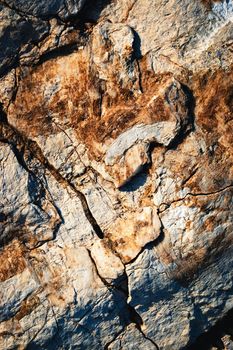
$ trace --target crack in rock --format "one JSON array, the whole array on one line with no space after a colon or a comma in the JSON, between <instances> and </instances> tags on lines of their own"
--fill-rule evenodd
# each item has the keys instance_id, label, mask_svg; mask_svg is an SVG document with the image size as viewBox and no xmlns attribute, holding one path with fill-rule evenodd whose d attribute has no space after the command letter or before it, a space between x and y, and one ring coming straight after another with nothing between
<instances>
[{"instance_id":1,"label":"crack in rock","mask_svg":"<svg viewBox=\"0 0 233 350\"><path fill-rule=\"evenodd\" d=\"M84 213L87 219L91 225L94 231L99 238L103 238L104 234L102 230L96 220L92 214L87 202L85 195L80 191L68 180L63 177L59 172L45 157L42 151L36 142L29 139L25 136L19 133L16 129L6 122L2 121L0 127L0 141L7 143L18 149L19 153L21 156L20 160L23 166L27 168L24 158L23 154L26 150L29 154L37 159L61 185L66 188L70 188L76 194L80 201L82 205Z\"/></svg>"},{"instance_id":2,"label":"crack in rock","mask_svg":"<svg viewBox=\"0 0 233 350\"><path fill-rule=\"evenodd\" d=\"M161 203L159 206L158 212L161 213L163 212L171 206L172 204L177 203L184 200L188 197L190 196L191 197L205 196L209 196L221 193L228 190L233 188L233 184L232 184L225 186L225 187L218 190L212 192L208 192L192 193L191 192L187 193L184 197L180 198L179 198L168 203Z\"/></svg>"}]
</instances>

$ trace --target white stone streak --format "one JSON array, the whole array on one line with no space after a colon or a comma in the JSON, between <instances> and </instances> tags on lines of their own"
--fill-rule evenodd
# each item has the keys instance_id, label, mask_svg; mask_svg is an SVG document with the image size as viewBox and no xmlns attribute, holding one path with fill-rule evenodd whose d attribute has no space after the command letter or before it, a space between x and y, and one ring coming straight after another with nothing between
<instances>
[{"instance_id":1,"label":"white stone streak","mask_svg":"<svg viewBox=\"0 0 233 350\"><path fill-rule=\"evenodd\" d=\"M133 145L141 142L146 143L156 142L157 143L166 146L173 140L176 133L176 122L160 122L150 125L137 125L128 130L120 135L113 143L110 147L107 152L105 161L107 165L112 165L132 147Z\"/></svg>"}]
</instances>

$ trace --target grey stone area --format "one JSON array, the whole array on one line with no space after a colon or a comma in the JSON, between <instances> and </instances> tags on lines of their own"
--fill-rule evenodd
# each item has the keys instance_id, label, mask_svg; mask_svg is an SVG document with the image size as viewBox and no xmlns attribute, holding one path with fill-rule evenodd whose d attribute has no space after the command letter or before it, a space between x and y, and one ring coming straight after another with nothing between
<instances>
[{"instance_id":1,"label":"grey stone area","mask_svg":"<svg viewBox=\"0 0 233 350\"><path fill-rule=\"evenodd\" d=\"M233 270L232 248L233 236L233 202L232 77L232 33L233 1L144 0L88 1L4 1L0 2L0 280L0 349L76 349L131 350L135 349L186 350L232 350Z\"/></svg>"},{"instance_id":2,"label":"grey stone area","mask_svg":"<svg viewBox=\"0 0 233 350\"><path fill-rule=\"evenodd\" d=\"M62 15L66 17L73 15L77 15L81 10L86 1L87 0L62 0L40 1L36 1L14 0L7 0L3 2L8 6L25 15L31 15L36 17L47 18L58 15Z\"/></svg>"},{"instance_id":3,"label":"grey stone area","mask_svg":"<svg viewBox=\"0 0 233 350\"><path fill-rule=\"evenodd\" d=\"M1 21L0 30L0 74L2 75L10 67L15 64L18 64L20 54L20 50L24 45L32 42L36 43L38 42L49 33L49 27L48 23L36 18L27 18L23 17L14 10L4 6L5 5L0 4L0 23Z\"/></svg>"}]
</instances>

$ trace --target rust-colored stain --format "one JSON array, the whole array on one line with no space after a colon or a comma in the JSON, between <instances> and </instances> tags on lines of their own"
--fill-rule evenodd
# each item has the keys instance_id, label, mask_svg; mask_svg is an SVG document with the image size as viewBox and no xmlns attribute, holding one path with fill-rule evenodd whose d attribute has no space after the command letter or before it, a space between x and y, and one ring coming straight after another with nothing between
<instances>
[{"instance_id":1,"label":"rust-colored stain","mask_svg":"<svg viewBox=\"0 0 233 350\"><path fill-rule=\"evenodd\" d=\"M30 68L22 74L20 83L15 102L9 107L9 121L19 129L30 137L34 137L40 134L45 136L49 134L60 132L54 120L65 127L72 127L76 130L78 138L89 146L91 152L98 156L98 152L93 143L102 143L109 138L115 138L126 129L140 122L149 124L157 121L168 120L171 112L165 102L159 95L161 87L171 78L171 74L157 75L147 70L142 70L141 83L144 92L140 93L139 86L137 92L133 91L131 84L123 87L117 76L117 69L111 73L111 88L106 86L107 82L100 78L98 70L90 63L89 54L86 50L82 52L76 52L68 56L50 60L35 68ZM150 99L158 93L158 98L150 103ZM141 62L142 69L146 62Z\"/></svg>"},{"instance_id":2,"label":"rust-colored stain","mask_svg":"<svg viewBox=\"0 0 233 350\"><path fill-rule=\"evenodd\" d=\"M171 273L171 277L181 282L187 283L186 282L193 279L196 273L204 263L206 258L207 253L207 249L203 248L201 248L188 253L186 257L179 262L180 261L175 262L177 263L177 268L173 271Z\"/></svg>"},{"instance_id":3,"label":"rust-colored stain","mask_svg":"<svg viewBox=\"0 0 233 350\"><path fill-rule=\"evenodd\" d=\"M108 146L115 139L126 130L137 124L150 124L160 121L165 121L174 117L166 102L164 95L161 91L172 78L172 73L156 74L148 67L147 58L140 59L137 83L128 82L123 86L118 74L117 62L108 72L108 79L104 80L101 76L97 66L92 61L89 47L66 56L54 58L36 67L25 70L21 75L21 80L14 103L10 105L8 113L9 122L30 138L40 135L45 136L61 132L59 125L64 129L71 127L75 130L78 140L82 142L87 146L90 158L101 161ZM188 180L188 186L192 192L215 191L225 186L233 175L233 135L231 131L233 126L232 112L233 106L233 87L232 83L233 71L232 67L227 71L220 69L216 72L209 71L192 75L188 73L180 78L187 86L194 95L194 119L196 130L199 139L203 138L206 148L203 152L197 155L198 162L204 166L210 179L203 182L203 176L198 172ZM182 158L178 164L180 157L173 156L169 165L171 172L189 175L192 171L190 167L190 157L187 152L187 158ZM181 153L185 143L184 139L176 149ZM181 104L177 106L179 113L183 113L186 107ZM223 176L225 168L229 169L229 173Z\"/></svg>"},{"instance_id":4,"label":"rust-colored stain","mask_svg":"<svg viewBox=\"0 0 233 350\"><path fill-rule=\"evenodd\" d=\"M26 299L21 303L20 308L16 315L15 314L15 319L19 321L20 320L27 315L29 315L39 304L40 306L40 300L38 296L34 295L32 296L31 296Z\"/></svg>"},{"instance_id":5,"label":"rust-colored stain","mask_svg":"<svg viewBox=\"0 0 233 350\"><path fill-rule=\"evenodd\" d=\"M26 267L25 252L23 247L18 240L15 239L9 244L4 247L0 252L0 281L2 282L12 277L17 274L21 273Z\"/></svg>"},{"instance_id":6,"label":"rust-colored stain","mask_svg":"<svg viewBox=\"0 0 233 350\"><path fill-rule=\"evenodd\" d=\"M222 2L222 0L201 0L202 3L209 9L211 9L211 5L215 3Z\"/></svg>"},{"instance_id":7,"label":"rust-colored stain","mask_svg":"<svg viewBox=\"0 0 233 350\"><path fill-rule=\"evenodd\" d=\"M216 129L225 128L228 132L228 123L232 122L233 102L233 86L232 82L233 78L233 68L228 71L220 70L214 73L208 72L200 76L195 76L193 86L196 99L196 121L205 131L210 132ZM232 133L227 133L227 135L231 136L231 142L233 141L233 137Z\"/></svg>"}]
</instances>

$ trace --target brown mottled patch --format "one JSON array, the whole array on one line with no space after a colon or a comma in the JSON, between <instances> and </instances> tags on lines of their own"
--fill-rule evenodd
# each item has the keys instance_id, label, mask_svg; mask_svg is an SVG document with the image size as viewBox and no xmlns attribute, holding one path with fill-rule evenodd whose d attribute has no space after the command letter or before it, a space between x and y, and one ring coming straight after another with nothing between
<instances>
[{"instance_id":1,"label":"brown mottled patch","mask_svg":"<svg viewBox=\"0 0 233 350\"><path fill-rule=\"evenodd\" d=\"M209 246L205 248L200 248L190 252L185 258L177 262L177 268L171 272L171 277L177 280L182 283L186 284L193 280L195 276L200 270L205 268L212 264L222 253L226 254L226 251L230 251L232 249L232 245L233 239L232 235L227 236L223 233L213 239Z\"/></svg>"},{"instance_id":2,"label":"brown mottled patch","mask_svg":"<svg viewBox=\"0 0 233 350\"><path fill-rule=\"evenodd\" d=\"M190 230L192 226L192 221L188 220L185 225L186 229L186 230Z\"/></svg>"},{"instance_id":3,"label":"brown mottled patch","mask_svg":"<svg viewBox=\"0 0 233 350\"><path fill-rule=\"evenodd\" d=\"M145 186L144 193L144 194L140 199L140 207L150 206L153 207L153 195L152 195L154 191L153 190L153 185L154 184L150 183L149 184Z\"/></svg>"},{"instance_id":4,"label":"brown mottled patch","mask_svg":"<svg viewBox=\"0 0 233 350\"><path fill-rule=\"evenodd\" d=\"M20 306L20 308L16 315L15 314L15 319L19 321L20 320L24 317L29 314L40 304L40 300L39 297L34 295L35 296L31 296L23 301Z\"/></svg>"},{"instance_id":5,"label":"brown mottled patch","mask_svg":"<svg viewBox=\"0 0 233 350\"><path fill-rule=\"evenodd\" d=\"M211 216L209 217L204 221L203 225L203 229L207 231L211 231L213 230L217 223L216 221L216 217L215 216Z\"/></svg>"},{"instance_id":6,"label":"brown mottled patch","mask_svg":"<svg viewBox=\"0 0 233 350\"><path fill-rule=\"evenodd\" d=\"M55 305L59 307L65 307L66 305L65 297L61 296L63 295L58 294L56 290L52 293L49 293L48 296L47 296L49 300L52 304L53 305Z\"/></svg>"},{"instance_id":7,"label":"brown mottled patch","mask_svg":"<svg viewBox=\"0 0 233 350\"><path fill-rule=\"evenodd\" d=\"M12 277L17 274L21 273L26 267L25 252L23 247L18 240L13 240L12 242L3 248L0 252L0 281L2 282Z\"/></svg>"},{"instance_id":8,"label":"brown mottled patch","mask_svg":"<svg viewBox=\"0 0 233 350\"><path fill-rule=\"evenodd\" d=\"M164 162L166 167L170 169L171 173L178 174L183 181L183 186L189 188L189 192L196 193L208 193L217 191L227 186L232 183L233 175L233 135L232 131L233 125L233 65L227 70L209 71L195 74L190 80L189 87L193 93L195 102L194 116L195 122L195 132L185 139L177 148L166 153Z\"/></svg>"},{"instance_id":9,"label":"brown mottled patch","mask_svg":"<svg viewBox=\"0 0 233 350\"><path fill-rule=\"evenodd\" d=\"M160 96L160 90L171 78L171 74L157 75L147 68L147 60L142 60L141 82L143 93L136 89L137 83L129 82L124 87L118 73L121 69L117 62L113 69L109 71L109 78L107 82L99 77L99 71L92 62L88 48L64 57L60 57L49 60L34 68L29 68L22 73L21 80L14 103L10 107L8 113L9 121L21 131L32 138L42 134L44 136L61 132L53 121L65 127L72 127L76 130L78 138L89 146L90 152L97 157L101 155L96 144L101 144L110 138L116 138L126 129L138 123L144 123L148 124L169 119L171 112ZM158 96L156 100L150 101L154 95Z\"/></svg>"},{"instance_id":10,"label":"brown mottled patch","mask_svg":"<svg viewBox=\"0 0 233 350\"><path fill-rule=\"evenodd\" d=\"M154 241L158 238L161 232L161 225L156 212L150 207L144 207L142 211L136 212L132 212L123 217L119 217L105 232L105 236L102 242L103 245L109 249L114 253L121 258L122 262L127 263L135 258L135 257L147 243Z\"/></svg>"},{"instance_id":11,"label":"brown mottled patch","mask_svg":"<svg viewBox=\"0 0 233 350\"><path fill-rule=\"evenodd\" d=\"M141 230L139 229L144 228L147 226L148 226L148 222L144 221L145 222L141 221L136 221L136 224L137 230Z\"/></svg>"},{"instance_id":12,"label":"brown mottled patch","mask_svg":"<svg viewBox=\"0 0 233 350\"><path fill-rule=\"evenodd\" d=\"M207 72L201 75L196 76L193 81L193 86L194 94L196 98L196 121L202 128L208 132L212 132L216 128L218 129L226 124L231 120L232 120L233 104L232 100L233 96L233 87L232 83L233 77L233 66L229 71L221 70L214 72Z\"/></svg>"},{"instance_id":13,"label":"brown mottled patch","mask_svg":"<svg viewBox=\"0 0 233 350\"><path fill-rule=\"evenodd\" d=\"M102 98L102 108L105 112L104 115L99 116L93 108L91 112L86 111L86 117L78 122L75 126L77 132L78 138L84 141L89 147L91 153L95 153L95 147L93 144L93 140L97 143L103 144L108 139L115 139L123 132L136 124L140 123L151 124L157 121L168 120L170 116L170 112L160 97L158 100L153 103L149 103L152 97L157 94L159 95L159 90L163 84L165 84L171 76L167 75L157 77L153 73L154 79L144 90L143 94L135 95L130 89L122 88L117 80L113 77L114 92L115 96L111 97L106 91ZM89 100L86 104L93 104L93 101ZM96 76L92 79L96 80Z\"/></svg>"},{"instance_id":14,"label":"brown mottled patch","mask_svg":"<svg viewBox=\"0 0 233 350\"><path fill-rule=\"evenodd\" d=\"M153 123L154 121L155 115L157 115L156 121L165 121L170 119L171 113L168 107L168 106L165 105L164 100L162 97L158 97L157 99L150 104L147 108L147 115L150 122Z\"/></svg>"},{"instance_id":15,"label":"brown mottled patch","mask_svg":"<svg viewBox=\"0 0 233 350\"><path fill-rule=\"evenodd\" d=\"M209 9L210 9L212 4L224 1L222 0L199 0Z\"/></svg>"},{"instance_id":16,"label":"brown mottled patch","mask_svg":"<svg viewBox=\"0 0 233 350\"><path fill-rule=\"evenodd\" d=\"M207 253L207 249L205 248L201 248L195 250L191 252L182 260L176 262L177 264L177 268L173 271L171 273L171 277L181 282L181 283L185 283L188 281L192 280L195 276L196 273L199 269L204 263Z\"/></svg>"}]
</instances>

